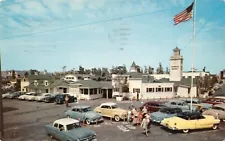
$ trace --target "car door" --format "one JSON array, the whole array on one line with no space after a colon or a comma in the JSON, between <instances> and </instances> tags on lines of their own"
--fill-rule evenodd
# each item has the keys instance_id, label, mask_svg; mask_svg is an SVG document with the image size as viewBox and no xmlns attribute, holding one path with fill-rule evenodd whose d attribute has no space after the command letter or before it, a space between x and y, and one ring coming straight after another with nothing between
<instances>
[{"instance_id":1,"label":"car door","mask_svg":"<svg viewBox=\"0 0 225 141\"><path fill-rule=\"evenodd\" d=\"M197 119L195 115L190 115L192 116L188 117L186 125L187 125L189 129L197 129L196 125L197 121Z\"/></svg>"},{"instance_id":2,"label":"car door","mask_svg":"<svg viewBox=\"0 0 225 141\"><path fill-rule=\"evenodd\" d=\"M104 116L106 116L106 112L107 106L106 105L102 105L100 108L101 114Z\"/></svg>"},{"instance_id":3,"label":"car door","mask_svg":"<svg viewBox=\"0 0 225 141\"><path fill-rule=\"evenodd\" d=\"M208 128L212 127L212 123L203 116L201 115L197 115L196 118L197 122L196 120L196 129L201 129Z\"/></svg>"},{"instance_id":4,"label":"car door","mask_svg":"<svg viewBox=\"0 0 225 141\"><path fill-rule=\"evenodd\" d=\"M64 134L65 130L65 127L61 124L59 124L59 129L57 130L58 132L58 140L64 140L65 136L65 132Z\"/></svg>"},{"instance_id":5,"label":"car door","mask_svg":"<svg viewBox=\"0 0 225 141\"><path fill-rule=\"evenodd\" d=\"M113 116L113 111L112 107L107 105L105 111L105 115L108 117L113 117L114 115Z\"/></svg>"},{"instance_id":6,"label":"car door","mask_svg":"<svg viewBox=\"0 0 225 141\"><path fill-rule=\"evenodd\" d=\"M51 128L53 128L51 133L50 133L54 138L59 139L59 134L58 136L59 130L59 126L58 128L59 124L58 123L54 123L53 127Z\"/></svg>"},{"instance_id":7,"label":"car door","mask_svg":"<svg viewBox=\"0 0 225 141\"><path fill-rule=\"evenodd\" d=\"M73 118L78 120L80 116L79 115L79 109L77 108L73 108L70 113L70 116Z\"/></svg>"},{"instance_id":8,"label":"car door","mask_svg":"<svg viewBox=\"0 0 225 141\"><path fill-rule=\"evenodd\" d=\"M178 107L176 102L170 102L169 105L169 107L174 108Z\"/></svg>"}]
</instances>

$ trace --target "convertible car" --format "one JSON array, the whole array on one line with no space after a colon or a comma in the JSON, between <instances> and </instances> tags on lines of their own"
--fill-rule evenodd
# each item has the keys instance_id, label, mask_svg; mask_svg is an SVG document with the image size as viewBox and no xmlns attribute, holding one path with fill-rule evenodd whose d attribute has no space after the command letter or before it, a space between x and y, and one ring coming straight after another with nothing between
<instances>
[{"instance_id":1,"label":"convertible car","mask_svg":"<svg viewBox=\"0 0 225 141\"><path fill-rule=\"evenodd\" d=\"M220 120L219 119L215 119L214 116L206 115L202 115L201 113L197 112L184 112L180 114L176 117L173 117L165 119L161 122L161 125L166 128L176 131L182 131L185 133L187 133L191 130L198 129L204 129L208 128L217 129L220 122Z\"/></svg>"}]
</instances>

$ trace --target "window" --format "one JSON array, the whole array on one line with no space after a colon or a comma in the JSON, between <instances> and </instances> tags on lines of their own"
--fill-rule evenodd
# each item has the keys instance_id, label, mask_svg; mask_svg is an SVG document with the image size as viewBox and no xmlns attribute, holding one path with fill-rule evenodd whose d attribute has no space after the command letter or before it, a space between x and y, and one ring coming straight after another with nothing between
<instances>
[{"instance_id":1,"label":"window","mask_svg":"<svg viewBox=\"0 0 225 141\"><path fill-rule=\"evenodd\" d=\"M80 93L83 94L84 94L84 89L80 89Z\"/></svg>"},{"instance_id":2,"label":"window","mask_svg":"<svg viewBox=\"0 0 225 141\"><path fill-rule=\"evenodd\" d=\"M77 112L79 112L79 109L75 108L73 108L72 111Z\"/></svg>"},{"instance_id":3,"label":"window","mask_svg":"<svg viewBox=\"0 0 225 141\"><path fill-rule=\"evenodd\" d=\"M88 89L84 89L84 95L88 95Z\"/></svg>"},{"instance_id":4,"label":"window","mask_svg":"<svg viewBox=\"0 0 225 141\"><path fill-rule=\"evenodd\" d=\"M79 123L72 123L74 124L70 124L66 126L67 128L67 130L72 130L76 128L80 128L81 127Z\"/></svg>"},{"instance_id":5,"label":"window","mask_svg":"<svg viewBox=\"0 0 225 141\"><path fill-rule=\"evenodd\" d=\"M92 93L97 94L98 93L98 89L96 88L94 88L94 92Z\"/></svg>"},{"instance_id":6,"label":"window","mask_svg":"<svg viewBox=\"0 0 225 141\"><path fill-rule=\"evenodd\" d=\"M58 128L58 123L55 123L54 126L56 128Z\"/></svg>"},{"instance_id":7,"label":"window","mask_svg":"<svg viewBox=\"0 0 225 141\"><path fill-rule=\"evenodd\" d=\"M176 105L183 106L183 103L179 103Z\"/></svg>"},{"instance_id":8,"label":"window","mask_svg":"<svg viewBox=\"0 0 225 141\"><path fill-rule=\"evenodd\" d=\"M93 93L93 89L89 89L90 91L90 95L91 95L95 94Z\"/></svg>"},{"instance_id":9,"label":"window","mask_svg":"<svg viewBox=\"0 0 225 141\"><path fill-rule=\"evenodd\" d=\"M172 92L172 87L165 87L165 92Z\"/></svg>"},{"instance_id":10,"label":"window","mask_svg":"<svg viewBox=\"0 0 225 141\"><path fill-rule=\"evenodd\" d=\"M114 90L113 88L114 92L119 92L119 88L114 88Z\"/></svg>"},{"instance_id":11,"label":"window","mask_svg":"<svg viewBox=\"0 0 225 141\"><path fill-rule=\"evenodd\" d=\"M86 108L82 109L83 113L84 112L92 111L91 107Z\"/></svg>"},{"instance_id":12,"label":"window","mask_svg":"<svg viewBox=\"0 0 225 141\"><path fill-rule=\"evenodd\" d=\"M64 126L60 124L59 123L59 127L60 131L64 131Z\"/></svg>"},{"instance_id":13,"label":"window","mask_svg":"<svg viewBox=\"0 0 225 141\"><path fill-rule=\"evenodd\" d=\"M48 81L46 81L44 82L45 86L48 86Z\"/></svg>"},{"instance_id":14,"label":"window","mask_svg":"<svg viewBox=\"0 0 225 141\"><path fill-rule=\"evenodd\" d=\"M154 88L146 88L146 92L154 92Z\"/></svg>"},{"instance_id":15,"label":"window","mask_svg":"<svg viewBox=\"0 0 225 141\"><path fill-rule=\"evenodd\" d=\"M107 109L111 109L110 106L106 105L102 105L101 108Z\"/></svg>"},{"instance_id":16,"label":"window","mask_svg":"<svg viewBox=\"0 0 225 141\"><path fill-rule=\"evenodd\" d=\"M133 88L133 93L137 93L135 92L140 93L140 89L136 88Z\"/></svg>"},{"instance_id":17,"label":"window","mask_svg":"<svg viewBox=\"0 0 225 141\"><path fill-rule=\"evenodd\" d=\"M163 92L162 88L156 88L156 92Z\"/></svg>"},{"instance_id":18,"label":"window","mask_svg":"<svg viewBox=\"0 0 225 141\"><path fill-rule=\"evenodd\" d=\"M178 105L174 102L169 103L172 105Z\"/></svg>"}]
</instances>

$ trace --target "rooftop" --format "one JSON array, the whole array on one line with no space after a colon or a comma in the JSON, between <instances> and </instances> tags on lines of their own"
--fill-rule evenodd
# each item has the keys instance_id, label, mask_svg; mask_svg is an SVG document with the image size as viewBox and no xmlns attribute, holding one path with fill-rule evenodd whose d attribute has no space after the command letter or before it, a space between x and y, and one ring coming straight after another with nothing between
<instances>
[{"instance_id":1,"label":"rooftop","mask_svg":"<svg viewBox=\"0 0 225 141\"><path fill-rule=\"evenodd\" d=\"M65 125L76 123L79 123L79 121L75 119L69 118L61 118L63 119L59 119L54 122L56 122L60 124Z\"/></svg>"}]
</instances>

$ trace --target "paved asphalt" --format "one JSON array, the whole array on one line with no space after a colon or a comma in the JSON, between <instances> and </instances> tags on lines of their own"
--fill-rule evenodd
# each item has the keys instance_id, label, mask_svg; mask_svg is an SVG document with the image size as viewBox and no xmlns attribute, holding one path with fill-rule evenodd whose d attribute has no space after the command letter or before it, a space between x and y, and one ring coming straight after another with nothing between
<instances>
[{"instance_id":1,"label":"paved asphalt","mask_svg":"<svg viewBox=\"0 0 225 141\"><path fill-rule=\"evenodd\" d=\"M14 107L19 109L17 110L4 113L5 137L5 141L52 141L46 134L44 129L44 125L51 123L58 118L62 118L65 111L69 109L64 106L66 105L56 105L53 103L45 103L21 101L17 100L12 100L4 99L3 101L4 107ZM112 122L108 119L105 119L105 122L95 125L85 126L92 129L97 133L98 141L147 141L145 140L154 141L216 141L223 141L225 138L225 123L221 123L220 129L216 130L209 130L193 131L188 134L178 133L172 133L163 129L158 125L152 125L151 132L148 137L142 134L142 130L139 126L135 127L123 122ZM79 104L83 104L92 106L93 108L102 103L108 101L104 99L89 101L80 101ZM131 102L122 102L117 104L123 108L128 108ZM139 106L143 103L139 102L133 102L133 105ZM76 104L75 102L71 106Z\"/></svg>"}]
</instances>

